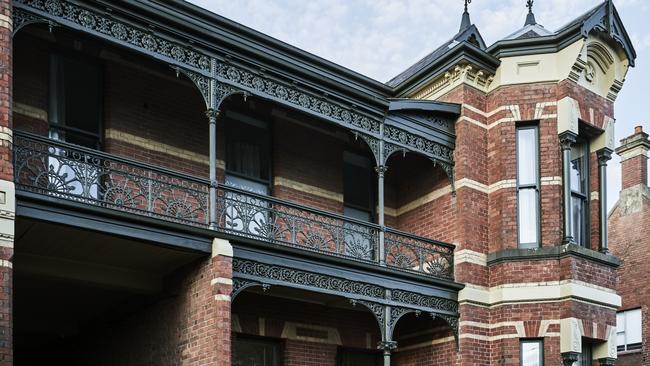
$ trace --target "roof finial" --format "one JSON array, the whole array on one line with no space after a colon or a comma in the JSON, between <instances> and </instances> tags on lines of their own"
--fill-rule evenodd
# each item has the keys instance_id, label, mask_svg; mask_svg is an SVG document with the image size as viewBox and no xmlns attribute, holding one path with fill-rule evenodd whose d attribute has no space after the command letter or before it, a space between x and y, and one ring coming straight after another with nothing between
<instances>
[{"instance_id":1,"label":"roof finial","mask_svg":"<svg viewBox=\"0 0 650 366\"><path fill-rule=\"evenodd\" d=\"M467 28L471 26L471 23L468 11L468 4L470 4L472 0L464 0L464 11L462 15L461 23L459 32L460 31L462 31Z\"/></svg>"},{"instance_id":2,"label":"roof finial","mask_svg":"<svg viewBox=\"0 0 650 366\"><path fill-rule=\"evenodd\" d=\"M534 0L527 0L526 5L527 9L528 7L528 12L524 26L529 25L533 25L537 24L532 10L533 6Z\"/></svg>"}]
</instances>

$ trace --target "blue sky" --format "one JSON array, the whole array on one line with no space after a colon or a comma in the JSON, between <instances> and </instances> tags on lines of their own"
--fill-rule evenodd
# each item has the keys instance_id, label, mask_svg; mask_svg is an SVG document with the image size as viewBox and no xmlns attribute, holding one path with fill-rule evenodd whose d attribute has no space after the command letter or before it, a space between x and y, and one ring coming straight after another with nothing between
<instances>
[{"instance_id":1,"label":"blue sky","mask_svg":"<svg viewBox=\"0 0 650 366\"><path fill-rule=\"evenodd\" d=\"M463 0L236 0L190 0L195 4L377 80L385 82L415 62L445 41L458 31L463 5ZM647 87L650 77L650 27L645 23L650 17L650 0L614 0L615 4L637 51L636 67L630 70L615 105L617 139L630 135L635 125L643 125L645 131L650 132L650 112L639 107L646 103L650 91ZM524 0L474 0L470 5L471 19L478 27L488 45L511 33L523 25L527 11ZM553 31L600 3L600 0L535 0L534 9L537 22ZM618 157L609 162L609 208L615 203L620 187L620 169Z\"/></svg>"}]
</instances>

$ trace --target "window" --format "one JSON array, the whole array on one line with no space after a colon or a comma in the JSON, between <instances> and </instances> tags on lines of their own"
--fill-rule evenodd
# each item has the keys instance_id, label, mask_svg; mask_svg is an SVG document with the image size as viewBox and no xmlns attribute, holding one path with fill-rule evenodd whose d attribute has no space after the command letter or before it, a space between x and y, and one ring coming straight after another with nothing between
<instances>
[{"instance_id":1,"label":"window","mask_svg":"<svg viewBox=\"0 0 650 366\"><path fill-rule=\"evenodd\" d=\"M249 116L234 112L228 112L226 124L227 128L226 135L226 184L238 188L260 194L268 195L271 178L270 157L270 135L268 123Z\"/></svg>"},{"instance_id":2,"label":"window","mask_svg":"<svg viewBox=\"0 0 650 366\"><path fill-rule=\"evenodd\" d=\"M261 120L240 113L228 111L226 115L226 157L225 162L226 174L225 185L261 195L269 195L271 178L270 147L270 131L269 124ZM251 196L234 192L227 192L224 196L225 204L225 227L229 229L255 235L274 235L267 228L270 221L270 208L267 202Z\"/></svg>"},{"instance_id":3,"label":"window","mask_svg":"<svg viewBox=\"0 0 650 366\"><path fill-rule=\"evenodd\" d=\"M520 366L543 366L543 341L540 339L528 339L520 341Z\"/></svg>"},{"instance_id":4,"label":"window","mask_svg":"<svg viewBox=\"0 0 650 366\"><path fill-rule=\"evenodd\" d=\"M278 342L264 339L246 338L237 336L234 340L233 344L232 365L235 366L279 366L281 363L281 359L280 348Z\"/></svg>"},{"instance_id":5,"label":"window","mask_svg":"<svg viewBox=\"0 0 650 366\"><path fill-rule=\"evenodd\" d=\"M617 350L621 352L641 349L642 345L642 316L641 309L634 309L617 313Z\"/></svg>"},{"instance_id":6,"label":"window","mask_svg":"<svg viewBox=\"0 0 650 366\"><path fill-rule=\"evenodd\" d=\"M367 350L350 349L344 348L339 348L337 355L337 366L378 366L383 365L383 358L380 352Z\"/></svg>"},{"instance_id":7,"label":"window","mask_svg":"<svg viewBox=\"0 0 650 366\"><path fill-rule=\"evenodd\" d=\"M572 221L571 234L576 244L587 247L589 238L588 231L588 194L589 154L588 144L585 141L578 138L571 151L570 173L571 193L571 213Z\"/></svg>"},{"instance_id":8,"label":"window","mask_svg":"<svg viewBox=\"0 0 650 366\"><path fill-rule=\"evenodd\" d=\"M520 248L535 248L539 246L540 238L539 201L539 157L538 126L523 126L517 128L516 143L517 147L517 181L518 239Z\"/></svg>"},{"instance_id":9,"label":"window","mask_svg":"<svg viewBox=\"0 0 650 366\"><path fill-rule=\"evenodd\" d=\"M578 360L574 363L574 366L592 366L593 362L592 348L592 344L585 341L584 337L582 340L582 347L581 352L578 356Z\"/></svg>"},{"instance_id":10,"label":"window","mask_svg":"<svg viewBox=\"0 0 650 366\"><path fill-rule=\"evenodd\" d=\"M63 141L93 149L100 149L101 119L101 110L102 100L100 67L86 59L52 54L50 58L49 119L49 137L56 140ZM75 195L94 200L99 198L100 174L96 165L90 162L91 158L81 155L71 154L64 149L56 147L48 159L48 167L56 176L48 175L48 187L65 187L65 192L56 192Z\"/></svg>"},{"instance_id":11,"label":"window","mask_svg":"<svg viewBox=\"0 0 650 366\"><path fill-rule=\"evenodd\" d=\"M57 55L52 55L50 59L50 99L49 106L50 130L49 134L51 138L95 149L100 149L100 134L102 102L101 81L101 73L98 65L83 59Z\"/></svg>"},{"instance_id":12,"label":"window","mask_svg":"<svg viewBox=\"0 0 650 366\"><path fill-rule=\"evenodd\" d=\"M356 219L368 222L372 221L373 213L373 179L372 164L370 159L364 156L345 151L344 156L344 215ZM375 256L371 231L368 227L350 222L345 222L343 236L346 254L359 259L371 259Z\"/></svg>"},{"instance_id":13,"label":"window","mask_svg":"<svg viewBox=\"0 0 650 366\"><path fill-rule=\"evenodd\" d=\"M371 160L367 157L349 152L344 152L344 215L365 221L371 221L373 210L373 176Z\"/></svg>"}]
</instances>

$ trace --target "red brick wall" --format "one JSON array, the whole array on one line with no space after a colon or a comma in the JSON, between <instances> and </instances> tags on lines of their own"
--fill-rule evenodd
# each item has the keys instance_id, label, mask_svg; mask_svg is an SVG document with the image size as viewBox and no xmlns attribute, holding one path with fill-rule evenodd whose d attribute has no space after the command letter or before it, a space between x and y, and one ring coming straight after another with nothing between
<instances>
[{"instance_id":1,"label":"red brick wall","mask_svg":"<svg viewBox=\"0 0 650 366\"><path fill-rule=\"evenodd\" d=\"M393 355L391 361L391 365L400 366L446 366L456 364L457 354L455 348L454 340L450 342L442 343L429 346L398 352Z\"/></svg>"},{"instance_id":2,"label":"red brick wall","mask_svg":"<svg viewBox=\"0 0 650 366\"><path fill-rule=\"evenodd\" d=\"M622 161L621 165L622 173L622 190L640 184L647 186L648 184L647 178L648 176L648 156L639 155L638 156Z\"/></svg>"},{"instance_id":3,"label":"red brick wall","mask_svg":"<svg viewBox=\"0 0 650 366\"><path fill-rule=\"evenodd\" d=\"M10 133L13 128L12 117L13 56L12 51L13 44L11 28L3 25L0 29L0 129L5 133ZM13 365L13 271L11 265L3 264L0 268L0 365ZM13 171L11 141L3 139L0 143L0 179L4 180L13 181ZM5 19L12 19L12 2L8 0L1 0L0 5L0 12ZM13 247L3 246L0 251L0 258L5 263L11 264L13 260Z\"/></svg>"},{"instance_id":4,"label":"red brick wall","mask_svg":"<svg viewBox=\"0 0 650 366\"><path fill-rule=\"evenodd\" d=\"M219 285L225 287L211 286L210 281L217 276L230 277L230 257L217 257L214 261L208 258L192 264L172 275L167 281L164 293L174 295L165 297L133 314L99 329L96 334L89 335L77 347L79 364L106 365L230 365L230 319L229 302L227 307L215 300L215 294L230 291L230 285Z\"/></svg>"},{"instance_id":5,"label":"red brick wall","mask_svg":"<svg viewBox=\"0 0 650 366\"><path fill-rule=\"evenodd\" d=\"M449 242L454 242L456 231L456 214L455 199L451 193L447 193L435 199L421 203L416 207L404 212L402 208L415 201L422 199L430 193L450 187L450 181L442 169L434 166L430 160L417 154L409 154L405 156L396 153L387 162L389 169L386 175L385 185L386 207L400 210L397 216L392 216L389 211L386 223L400 230L433 239Z\"/></svg>"},{"instance_id":6,"label":"red brick wall","mask_svg":"<svg viewBox=\"0 0 650 366\"><path fill-rule=\"evenodd\" d=\"M285 366L336 366L337 349L336 345L307 342L301 341L290 340L285 343Z\"/></svg>"},{"instance_id":7,"label":"red brick wall","mask_svg":"<svg viewBox=\"0 0 650 366\"><path fill-rule=\"evenodd\" d=\"M356 309L348 309L332 306L323 305L266 295L260 295L247 292L243 292L236 297L233 306L233 314L236 314L241 325L242 334L259 335L280 339L286 322L290 322L337 329L340 335L342 346L352 348L368 348L367 341L368 334L370 334L370 349L375 350L377 342L381 339L379 332L379 326L373 315L362 305L357 305ZM338 301L346 305L345 299L337 299L329 300L334 306ZM264 318L264 330L260 329L259 318ZM267 294L274 295L275 291L272 287ZM264 306L260 307L261 302Z\"/></svg>"},{"instance_id":8,"label":"red brick wall","mask_svg":"<svg viewBox=\"0 0 650 366\"><path fill-rule=\"evenodd\" d=\"M15 102L35 107L47 112L48 100L49 73L48 68L49 63L48 52L49 47L46 43L34 40L33 38L27 38L23 32L18 32L15 39L14 58L15 59L14 72L15 76L13 100ZM31 117L18 113L14 113L14 124L16 129L26 131L43 135L47 135L47 122L36 118Z\"/></svg>"},{"instance_id":9,"label":"red brick wall","mask_svg":"<svg viewBox=\"0 0 650 366\"><path fill-rule=\"evenodd\" d=\"M341 195L343 195L343 153L346 148L350 149L350 144L341 139L296 124L283 121L275 121L273 131L273 175L318 188ZM332 212L343 213L343 202L333 199L312 194L276 184L273 188L273 195L309 206ZM372 192L374 187L368 187ZM322 125L316 124L321 127L328 127Z\"/></svg>"},{"instance_id":10,"label":"red brick wall","mask_svg":"<svg viewBox=\"0 0 650 366\"><path fill-rule=\"evenodd\" d=\"M609 233L609 244L611 252L621 259L621 265L618 271L618 285L617 290L622 298L622 305L620 310L626 310L638 308L642 308L642 327L643 345L642 352L619 356L620 361L616 365L650 365L650 313L647 308L650 303L650 270L648 266L650 259L650 200L644 196L638 195L630 202L626 203L625 208L620 200L610 214L608 227ZM641 188L641 187L625 189L621 192L621 196L632 190ZM637 177L638 181L628 184L631 188L641 182L641 178ZM623 174L624 182L626 173L624 169Z\"/></svg>"},{"instance_id":11,"label":"red brick wall","mask_svg":"<svg viewBox=\"0 0 650 366\"><path fill-rule=\"evenodd\" d=\"M205 105L200 95L192 85L182 79L175 79L172 72L165 78L163 73L150 73L121 64L109 62L104 66L104 129L124 132L145 139L206 156L208 155L208 121L205 115ZM203 177L208 177L208 160L201 162L192 161L170 152L151 150L120 139L107 138L104 151L147 163ZM153 63L144 63L143 67L158 70Z\"/></svg>"}]
</instances>

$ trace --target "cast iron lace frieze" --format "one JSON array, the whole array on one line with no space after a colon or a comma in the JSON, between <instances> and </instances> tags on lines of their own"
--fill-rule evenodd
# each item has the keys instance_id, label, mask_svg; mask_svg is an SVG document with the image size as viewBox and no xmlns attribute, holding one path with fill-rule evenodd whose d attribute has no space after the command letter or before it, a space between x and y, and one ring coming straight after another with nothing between
<instances>
[{"instance_id":1,"label":"cast iron lace frieze","mask_svg":"<svg viewBox=\"0 0 650 366\"><path fill-rule=\"evenodd\" d=\"M357 295L381 299L385 297L385 292L382 287L375 285L332 276L328 276L300 270L261 263L253 261L235 258L233 261L233 273L241 274L293 284L311 287L324 290L329 290L353 295Z\"/></svg>"},{"instance_id":2,"label":"cast iron lace frieze","mask_svg":"<svg viewBox=\"0 0 650 366\"><path fill-rule=\"evenodd\" d=\"M412 292L401 290L392 290L392 295L391 299L396 302L413 305L422 308L436 309L452 313L457 313L458 309L458 303L453 300L432 296L428 296Z\"/></svg>"},{"instance_id":3,"label":"cast iron lace frieze","mask_svg":"<svg viewBox=\"0 0 650 366\"><path fill-rule=\"evenodd\" d=\"M419 136L396 127L387 125L384 129L384 134L385 140L391 141L409 148L409 150L419 151L442 162L453 163L453 149L444 146Z\"/></svg>"},{"instance_id":4,"label":"cast iron lace frieze","mask_svg":"<svg viewBox=\"0 0 650 366\"><path fill-rule=\"evenodd\" d=\"M14 5L23 9L16 9L13 16L18 18L13 22L16 29L30 21L36 21L24 13L26 9L38 12L37 16L60 23L69 22L115 41L126 43L147 53L155 54L174 61L187 67L200 70L206 72L210 72L210 57L202 53L180 44L164 38L147 30L145 26L138 27L116 19L110 16L65 0L15 0Z\"/></svg>"},{"instance_id":5,"label":"cast iron lace frieze","mask_svg":"<svg viewBox=\"0 0 650 366\"><path fill-rule=\"evenodd\" d=\"M298 89L294 86L290 86L284 83L281 83L266 76L258 75L231 64L221 63L217 67L217 77L229 82L242 86L262 95L269 97L332 120L346 127L353 127L367 132L371 134L378 134L380 129L380 122L363 115L350 109Z\"/></svg>"}]
</instances>

